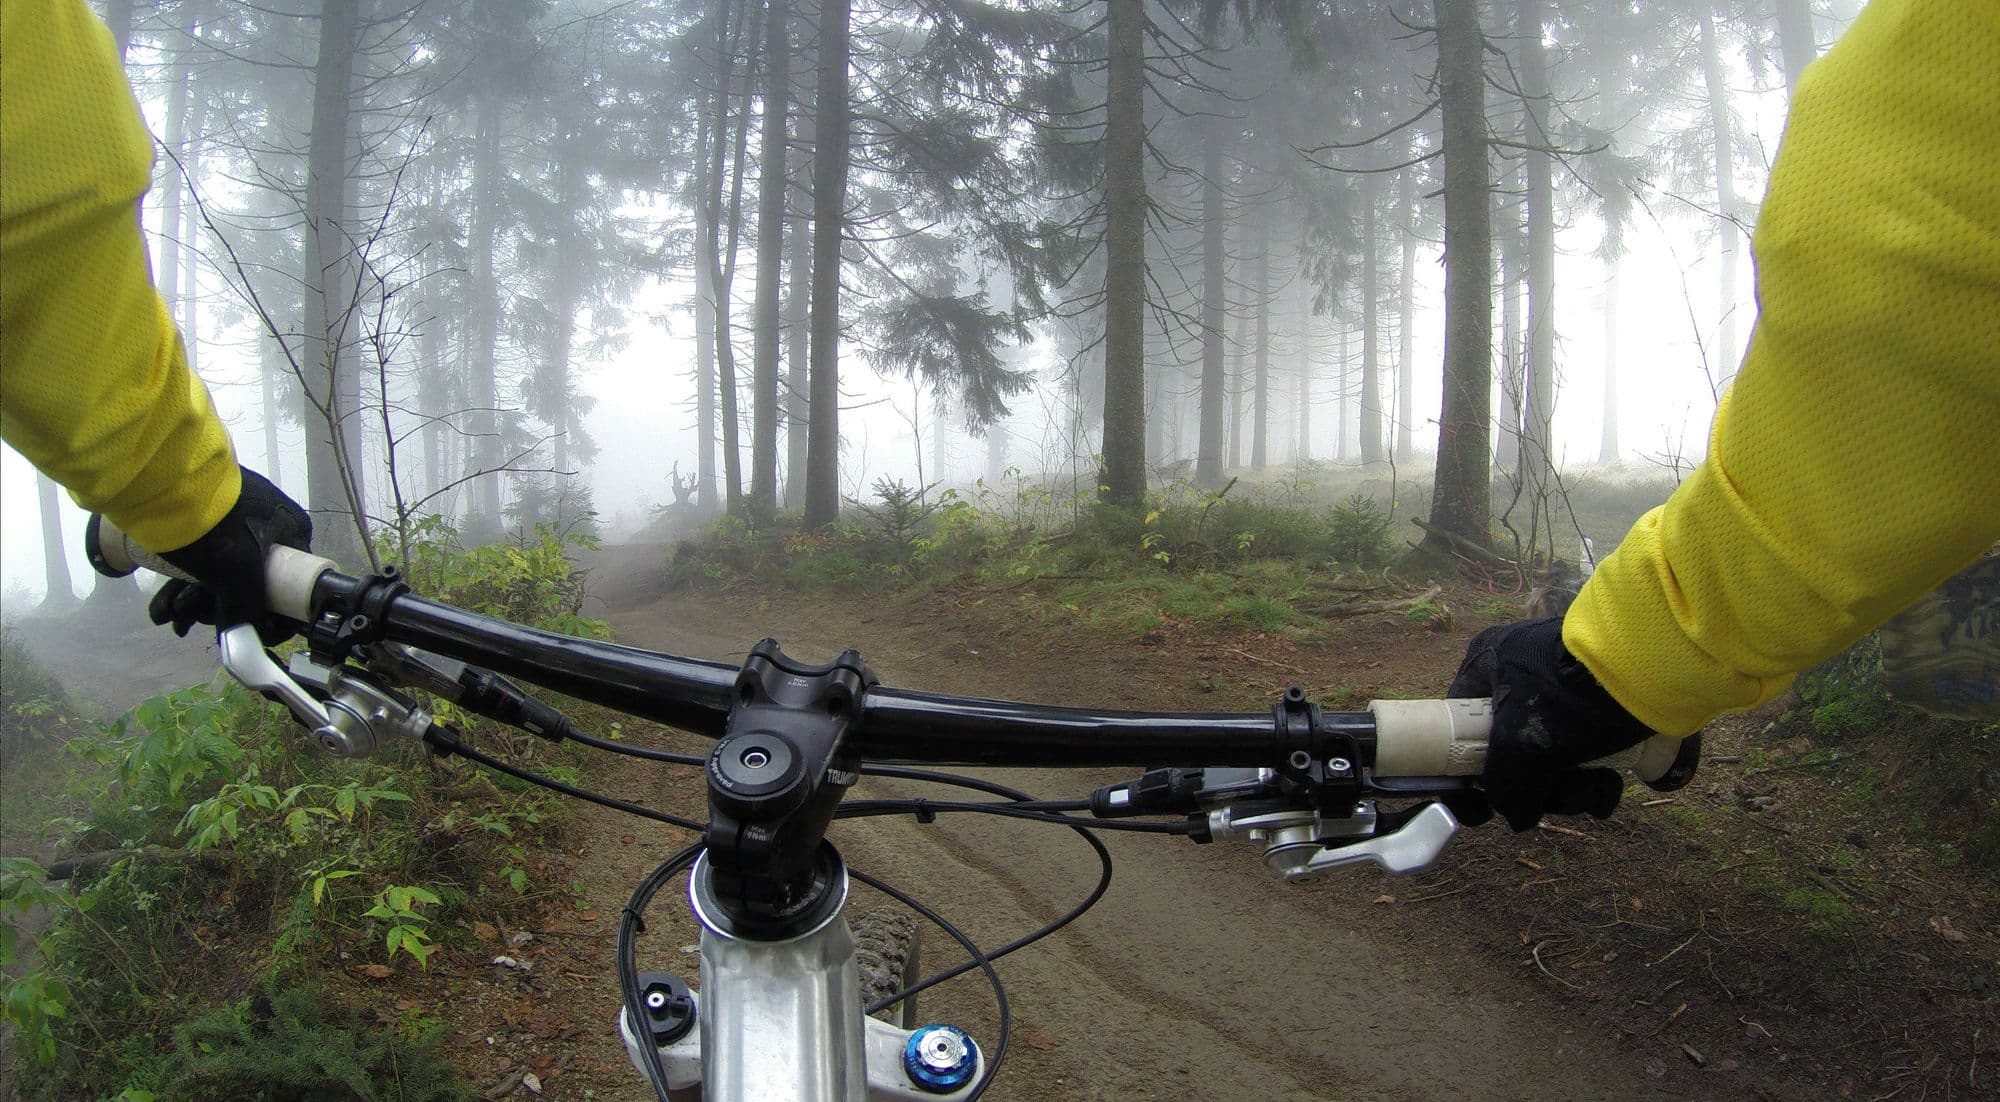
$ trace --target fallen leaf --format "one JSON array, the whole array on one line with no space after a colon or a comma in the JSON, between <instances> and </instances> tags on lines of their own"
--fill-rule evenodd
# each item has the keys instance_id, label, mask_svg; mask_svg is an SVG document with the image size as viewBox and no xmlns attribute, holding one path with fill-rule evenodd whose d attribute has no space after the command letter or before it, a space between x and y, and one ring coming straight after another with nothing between
<instances>
[{"instance_id":1,"label":"fallen leaf","mask_svg":"<svg viewBox=\"0 0 2000 1102\"><path fill-rule=\"evenodd\" d=\"M633 844L636 839L635 835L631 833L625 833L620 836L620 840L622 844Z\"/></svg>"},{"instance_id":2,"label":"fallen leaf","mask_svg":"<svg viewBox=\"0 0 2000 1102\"><path fill-rule=\"evenodd\" d=\"M1396 899L1393 895L1385 894L1376 896L1372 901L1373 904L1387 905L1396 903Z\"/></svg>"},{"instance_id":3,"label":"fallen leaf","mask_svg":"<svg viewBox=\"0 0 2000 1102\"><path fill-rule=\"evenodd\" d=\"M1947 916L1937 915L1928 920L1930 927L1948 942L1954 944L1965 944L1968 940L1968 935L1955 927Z\"/></svg>"},{"instance_id":4,"label":"fallen leaf","mask_svg":"<svg viewBox=\"0 0 2000 1102\"><path fill-rule=\"evenodd\" d=\"M597 920L598 912L593 909L587 909L578 914L579 921L586 922L593 922Z\"/></svg>"},{"instance_id":5,"label":"fallen leaf","mask_svg":"<svg viewBox=\"0 0 2000 1102\"><path fill-rule=\"evenodd\" d=\"M386 965L378 964L368 964L361 967L361 972L369 978L380 980L389 978L393 973L393 969Z\"/></svg>"},{"instance_id":6,"label":"fallen leaf","mask_svg":"<svg viewBox=\"0 0 2000 1102\"><path fill-rule=\"evenodd\" d=\"M1630 899L1630 907L1635 911L1643 911L1643 906L1641 898L1633 895Z\"/></svg>"},{"instance_id":7,"label":"fallen leaf","mask_svg":"<svg viewBox=\"0 0 2000 1102\"><path fill-rule=\"evenodd\" d=\"M472 933L478 939L490 941L498 938L498 930L493 924L483 921L475 921L472 926Z\"/></svg>"},{"instance_id":8,"label":"fallen leaf","mask_svg":"<svg viewBox=\"0 0 2000 1102\"><path fill-rule=\"evenodd\" d=\"M528 1073L522 1076L522 1084L530 1093L539 1094L543 1091L540 1077L533 1073Z\"/></svg>"}]
</instances>

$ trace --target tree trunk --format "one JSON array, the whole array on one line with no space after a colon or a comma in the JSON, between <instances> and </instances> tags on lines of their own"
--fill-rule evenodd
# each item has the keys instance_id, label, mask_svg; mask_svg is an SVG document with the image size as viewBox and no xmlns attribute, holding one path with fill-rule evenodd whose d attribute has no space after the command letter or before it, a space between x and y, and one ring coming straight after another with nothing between
<instances>
[{"instance_id":1,"label":"tree trunk","mask_svg":"<svg viewBox=\"0 0 2000 1102\"><path fill-rule=\"evenodd\" d=\"M784 397L787 442L784 487L784 507L790 511L802 508L805 498L808 434L808 302L810 295L811 251L811 221L807 218L795 218L790 227L789 291L785 308L787 376Z\"/></svg>"},{"instance_id":2,"label":"tree trunk","mask_svg":"<svg viewBox=\"0 0 2000 1102\"><path fill-rule=\"evenodd\" d=\"M1503 182L1493 196L1494 223L1493 232L1499 244L1500 366L1500 411L1494 446L1496 469L1506 472L1519 472L1522 453L1526 358L1522 319L1525 296L1525 236L1522 230L1522 206L1512 197L1523 189L1517 165L1508 165Z\"/></svg>"},{"instance_id":3,"label":"tree trunk","mask_svg":"<svg viewBox=\"0 0 2000 1102\"><path fill-rule=\"evenodd\" d=\"M989 485L997 487L1005 474L1008 445L1008 431L1003 423L996 421L985 426L986 458L986 479Z\"/></svg>"},{"instance_id":4,"label":"tree trunk","mask_svg":"<svg viewBox=\"0 0 2000 1102\"><path fill-rule=\"evenodd\" d=\"M1349 379L1351 340L1351 327L1339 325L1339 339L1336 352L1335 387L1337 396L1335 430L1335 459L1344 463L1348 457L1346 428L1350 419L1348 411L1351 398Z\"/></svg>"},{"instance_id":5,"label":"tree trunk","mask_svg":"<svg viewBox=\"0 0 2000 1102\"><path fill-rule=\"evenodd\" d=\"M1137 507L1145 496L1145 358L1143 318L1146 291L1144 238L1147 203L1144 164L1145 31L1148 19L1143 0L1107 0L1109 37L1105 139L1106 279L1106 315L1101 495L1108 503Z\"/></svg>"},{"instance_id":6,"label":"tree trunk","mask_svg":"<svg viewBox=\"0 0 2000 1102\"><path fill-rule=\"evenodd\" d=\"M813 165L814 233L813 251L807 481L805 524L814 529L835 521L839 506L838 343L840 335L840 286L849 158L849 38L850 0L825 0L821 3L818 84L815 107L815 141Z\"/></svg>"},{"instance_id":7,"label":"tree trunk","mask_svg":"<svg viewBox=\"0 0 2000 1102\"><path fill-rule=\"evenodd\" d=\"M349 564L365 562L361 514L364 510L356 409L359 365L347 344L353 322L353 291L345 226L350 175L349 132L357 32L357 0L323 0L315 73L306 198L304 340L302 350L301 421L305 428L308 499L315 518L315 550Z\"/></svg>"},{"instance_id":8,"label":"tree trunk","mask_svg":"<svg viewBox=\"0 0 2000 1102\"><path fill-rule=\"evenodd\" d=\"M1720 322L1716 363L1717 393L1726 387L1737 371L1739 352L1736 321L1737 276L1740 235L1734 218L1737 206L1733 180L1733 138L1727 86L1711 14L1704 9L1700 21L1704 77L1708 95L1721 252L1719 300Z\"/></svg>"},{"instance_id":9,"label":"tree trunk","mask_svg":"<svg viewBox=\"0 0 2000 1102\"><path fill-rule=\"evenodd\" d=\"M1298 359L1296 436L1294 452L1294 464L1303 464L1311 459L1311 439L1312 363L1310 347L1310 314L1301 314L1301 343L1306 345Z\"/></svg>"},{"instance_id":10,"label":"tree trunk","mask_svg":"<svg viewBox=\"0 0 2000 1102\"><path fill-rule=\"evenodd\" d=\"M494 256L499 210L499 106L483 96L478 103L473 164L473 229L469 243L471 307L467 321L470 358L468 372L471 436L468 475L487 471L472 478L464 530L468 544L482 544L498 540L501 530L499 419L497 413L496 345L499 316Z\"/></svg>"},{"instance_id":11,"label":"tree trunk","mask_svg":"<svg viewBox=\"0 0 2000 1102\"><path fill-rule=\"evenodd\" d=\"M1201 370L1199 427L1195 483L1205 488L1218 488L1222 483L1225 391L1223 318L1226 298L1224 262L1224 214L1221 182L1222 162L1222 123L1211 119L1203 133L1202 245Z\"/></svg>"},{"instance_id":12,"label":"tree trunk","mask_svg":"<svg viewBox=\"0 0 2000 1102\"><path fill-rule=\"evenodd\" d=\"M1402 248L1400 278L1400 319L1395 458L1398 463L1408 463L1412 458L1412 437L1414 426L1413 391L1413 333L1415 308L1414 275L1417 235L1415 231L1413 173L1404 172L1399 183L1399 224L1402 228Z\"/></svg>"},{"instance_id":13,"label":"tree trunk","mask_svg":"<svg viewBox=\"0 0 2000 1102\"><path fill-rule=\"evenodd\" d=\"M77 603L64 545L61 515L57 484L47 476L37 471L36 480L45 568L46 590L40 609L46 612L64 612Z\"/></svg>"},{"instance_id":14,"label":"tree trunk","mask_svg":"<svg viewBox=\"0 0 2000 1102\"><path fill-rule=\"evenodd\" d=\"M197 311L199 302L198 279L202 225L198 205L202 138L207 112L191 87L185 125L181 175L187 200L183 210L180 253L183 267L180 291L180 327L186 364L191 372L198 372L201 349Z\"/></svg>"},{"instance_id":15,"label":"tree trunk","mask_svg":"<svg viewBox=\"0 0 2000 1102\"><path fill-rule=\"evenodd\" d=\"M777 502L777 457L778 381L781 328L780 305L786 187L787 89L789 78L789 34L786 0L768 0L764 46L765 80L761 139L757 247L757 277L753 310L752 461L750 504L753 515L763 518L775 511Z\"/></svg>"},{"instance_id":16,"label":"tree trunk","mask_svg":"<svg viewBox=\"0 0 2000 1102\"><path fill-rule=\"evenodd\" d=\"M1443 397L1430 524L1441 531L1482 544L1487 540L1491 509L1487 442L1491 380L1491 262L1489 170L1484 97L1483 39L1476 0L1434 0L1440 54L1445 218L1446 304ZM1424 548L1439 555L1449 550L1447 537L1426 533Z\"/></svg>"},{"instance_id":17,"label":"tree trunk","mask_svg":"<svg viewBox=\"0 0 2000 1102\"><path fill-rule=\"evenodd\" d=\"M1359 412L1359 445L1363 465L1381 464L1386 459L1382 432L1383 406L1380 383L1379 350L1380 246L1377 216L1378 195L1373 177L1364 179L1362 191L1363 212L1362 333L1362 355Z\"/></svg>"},{"instance_id":18,"label":"tree trunk","mask_svg":"<svg viewBox=\"0 0 2000 1102\"><path fill-rule=\"evenodd\" d=\"M718 40L717 77L711 132L715 142L708 198L714 212L710 220L712 237L719 237L722 228L727 230L727 245L713 239L701 259L715 266L714 293L716 356L725 509L733 515L742 513L743 480L741 471L740 422L737 398L733 324L730 317L733 304L733 280L741 227L741 198L746 176L749 76L746 71L744 110L739 114L733 144L734 158L729 206L724 213L721 190L731 144L726 138L730 107L734 56L742 31L732 27L726 38ZM726 1L718 10L718 30L729 24L732 5ZM752 21L761 15L761 9L754 9Z\"/></svg>"},{"instance_id":19,"label":"tree trunk","mask_svg":"<svg viewBox=\"0 0 2000 1102\"><path fill-rule=\"evenodd\" d=\"M1798 82L1806 66L1816 59L1818 51L1812 20L1810 0L1775 0L1775 24L1778 36L1789 98L1796 95Z\"/></svg>"},{"instance_id":20,"label":"tree trunk","mask_svg":"<svg viewBox=\"0 0 2000 1102\"><path fill-rule=\"evenodd\" d=\"M1553 156L1546 148L1554 143L1547 123L1550 99L1547 62L1542 39L1546 15L1543 0L1526 0L1520 5L1517 32L1521 45L1521 78L1527 117L1527 144L1531 146L1524 154L1528 228L1527 273L1528 303L1526 391L1523 404L1526 471L1537 502L1545 501L1551 484L1554 461L1552 426L1555 400L1553 359L1556 345Z\"/></svg>"},{"instance_id":21,"label":"tree trunk","mask_svg":"<svg viewBox=\"0 0 2000 1102\"><path fill-rule=\"evenodd\" d=\"M1244 426L1243 407L1246 379L1244 367L1245 351L1248 344L1248 310L1245 304L1235 315L1234 331L1229 350L1229 369L1227 373L1229 389L1229 423L1227 469L1240 469L1242 465Z\"/></svg>"},{"instance_id":22,"label":"tree trunk","mask_svg":"<svg viewBox=\"0 0 2000 1102\"><path fill-rule=\"evenodd\" d=\"M1253 354L1252 412L1250 468L1255 473L1265 469L1268 457L1270 318L1271 303L1269 292L1269 233L1267 224L1259 223L1257 234L1254 285L1256 320Z\"/></svg>"},{"instance_id":23,"label":"tree trunk","mask_svg":"<svg viewBox=\"0 0 2000 1102\"><path fill-rule=\"evenodd\" d=\"M156 284L171 317L178 313L180 302L182 227L184 200L182 172L179 159L184 151L191 79L187 45L183 43L170 50L175 62L168 80L165 125L161 143L165 154L155 157L155 168L160 174L161 241L156 258Z\"/></svg>"},{"instance_id":24,"label":"tree trunk","mask_svg":"<svg viewBox=\"0 0 2000 1102\"><path fill-rule=\"evenodd\" d=\"M1619 463L1620 453L1618 434L1618 405L1617 388L1618 376L1617 353L1620 259L1615 255L1606 261L1606 276L1604 313L1604 381L1602 423L1599 462L1606 465Z\"/></svg>"},{"instance_id":25,"label":"tree trunk","mask_svg":"<svg viewBox=\"0 0 2000 1102\"><path fill-rule=\"evenodd\" d=\"M121 63L123 63L129 50L133 33L135 9L135 0L108 0L105 4L104 19L113 37Z\"/></svg>"}]
</instances>

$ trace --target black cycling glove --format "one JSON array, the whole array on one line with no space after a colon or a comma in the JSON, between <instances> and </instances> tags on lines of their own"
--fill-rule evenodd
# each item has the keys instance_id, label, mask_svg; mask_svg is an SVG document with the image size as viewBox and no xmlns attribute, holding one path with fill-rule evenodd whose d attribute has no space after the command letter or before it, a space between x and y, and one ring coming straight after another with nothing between
<instances>
[{"instance_id":1,"label":"black cycling glove","mask_svg":"<svg viewBox=\"0 0 2000 1102\"><path fill-rule=\"evenodd\" d=\"M262 475L245 468L241 471L242 489L234 506L212 529L186 546L160 556L198 581L171 579L152 597L148 611L154 624L171 624L177 635L185 636L196 622L224 627L247 622L254 624L267 646L285 640L297 630L295 624L270 612L265 587L265 558L270 547L281 544L309 551L312 531L311 519L304 509Z\"/></svg>"},{"instance_id":2,"label":"black cycling glove","mask_svg":"<svg viewBox=\"0 0 2000 1102\"><path fill-rule=\"evenodd\" d=\"M1622 796L1623 779L1614 769L1578 766L1643 742L1654 733L1617 703L1562 643L1562 616L1491 627L1475 635L1447 697L1493 697L1493 728L1482 781L1492 806L1517 832L1531 829L1546 813L1610 816Z\"/></svg>"}]
</instances>

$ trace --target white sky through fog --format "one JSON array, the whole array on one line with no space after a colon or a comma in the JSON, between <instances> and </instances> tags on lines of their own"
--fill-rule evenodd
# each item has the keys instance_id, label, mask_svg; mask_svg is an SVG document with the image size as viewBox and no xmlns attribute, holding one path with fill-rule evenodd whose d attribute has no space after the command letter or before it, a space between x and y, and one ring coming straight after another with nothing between
<instances>
[{"instance_id":1,"label":"white sky through fog","mask_svg":"<svg viewBox=\"0 0 2000 1102\"><path fill-rule=\"evenodd\" d=\"M1710 376L1723 359L1715 348L1719 258L1705 218L1687 205L1656 190L1634 216L1621 276L1619 349L1620 441L1631 464L1669 452L1700 453L1714 404ZM684 475L695 468L696 439L692 401L693 327L685 290L653 283L628 307L630 341L600 361L578 363L579 385L597 402L587 421L601 451L587 471L598 510L609 532L641 524L652 507L671 499L667 475L677 461ZM1600 230L1594 219L1582 218L1558 232L1557 310L1559 394L1556 422L1558 458L1571 465L1597 458L1602 396L1604 266L1594 256ZM880 474L915 481L917 460L906 414L913 404L909 381L879 378L851 345L843 354L843 493L858 495ZM266 469L252 330L219 328L215 310L203 314L200 368L249 466ZM41 598L44 574L34 472L19 455L6 448L0 458L0 583L10 608ZM1414 407L1417 419L1435 418L1441 394L1443 272L1435 245L1418 250ZM1039 391L1012 400L1010 463L1034 471L1044 456L1042 441L1062 436L1049 423L1065 406L1046 356ZM1737 109L1752 116L1763 148L1774 149L1782 121L1782 93L1739 97ZM1332 456L1333 370L1327 366L1314 378L1315 457ZM949 480L969 481L985 470L985 444L951 425ZM303 498L304 475L299 428L282 426L280 470L264 472ZM63 497L64 531L75 587L85 593L91 584L79 545L84 515ZM1746 241L1739 275L1738 340L1747 340L1753 316L1752 275ZM1291 438L1289 383L1273 382L1288 394L1273 415L1273 440L1280 446ZM204 263L200 289L210 303L228 293L224 280ZM925 477L934 481L931 410L923 408ZM1420 449L1434 441L1434 427L1418 427ZM1335 349L1322 346L1315 354L1329 364ZM1359 336L1351 341L1350 358L1359 362ZM1384 371L1393 372L1394 358L1385 346ZM1760 168L1743 172L1761 186ZM739 374L747 385L747 356Z\"/></svg>"}]
</instances>

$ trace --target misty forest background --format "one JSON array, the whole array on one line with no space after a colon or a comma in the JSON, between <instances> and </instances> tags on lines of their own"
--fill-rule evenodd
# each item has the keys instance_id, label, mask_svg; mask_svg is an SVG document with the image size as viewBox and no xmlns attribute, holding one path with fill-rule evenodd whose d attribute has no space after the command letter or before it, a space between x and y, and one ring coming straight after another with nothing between
<instances>
[{"instance_id":1,"label":"misty forest background","mask_svg":"<svg viewBox=\"0 0 2000 1102\"><path fill-rule=\"evenodd\" d=\"M1700 452L1700 422L1674 447L1618 439L1618 283L1630 228L1644 219L1688 249L1678 300L1643 304L1684 324L1713 398L1747 335L1747 236L1788 88L1856 7L1799 0L1495 0L1017 4L984 2L443 0L112 0L102 8L159 142L157 181L144 206L157 283L183 327L190 359L234 410L241 459L276 475L314 511L320 549L353 565L389 559L423 516L440 516L471 543L591 521L595 442L583 365L645 358L644 372L692 400L655 428L659 441L695 439L694 462L645 472L671 519L828 524L873 476L840 418L900 387L924 493L924 433L938 475L948 434L983 438L986 478L1016 467L1117 507L1177 479L1206 490L1306 461L1357 463L1431 485L1426 543L1441 551L1494 543L1495 492L1508 497L1514 549L1556 548L1560 458L1616 462L1643 454L1674 469ZM55 489L42 483L48 594L71 592ZM1558 421L1603 426L1594 455L1557 447ZM1565 359L1565 330L1602 329L1603 355ZM1587 376L1603 402L1561 402L1564 381Z\"/></svg>"}]
</instances>

